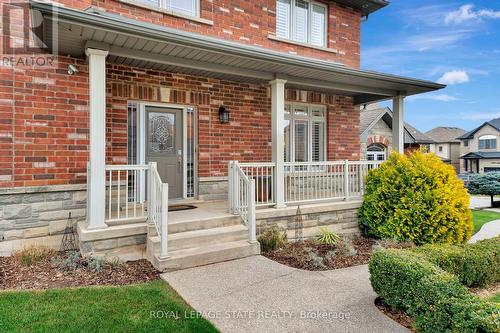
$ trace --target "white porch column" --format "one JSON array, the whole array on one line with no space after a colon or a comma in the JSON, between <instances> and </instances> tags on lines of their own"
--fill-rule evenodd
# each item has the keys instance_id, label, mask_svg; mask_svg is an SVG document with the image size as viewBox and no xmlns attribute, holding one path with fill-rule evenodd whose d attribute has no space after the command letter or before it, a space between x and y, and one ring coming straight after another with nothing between
<instances>
[{"instance_id":1,"label":"white porch column","mask_svg":"<svg viewBox=\"0 0 500 333\"><path fill-rule=\"evenodd\" d=\"M90 143L89 150L89 170L90 176L88 180L87 205L87 221L89 229L103 228L106 227L105 220L106 189L105 158L106 96L106 57L109 51L87 48L86 53L89 65L89 113L90 117L89 128L89 139Z\"/></svg>"},{"instance_id":2,"label":"white porch column","mask_svg":"<svg viewBox=\"0 0 500 333\"><path fill-rule=\"evenodd\" d=\"M285 86L286 80L280 79L275 79L270 81L271 89L272 121L272 161L276 164L274 183L274 191L276 202L276 208L282 208L286 206L284 202L284 119L285 97Z\"/></svg>"},{"instance_id":3,"label":"white porch column","mask_svg":"<svg viewBox=\"0 0 500 333\"><path fill-rule=\"evenodd\" d=\"M404 96L399 96L393 98L393 114L392 123L393 149L400 153L404 153Z\"/></svg>"}]
</instances>

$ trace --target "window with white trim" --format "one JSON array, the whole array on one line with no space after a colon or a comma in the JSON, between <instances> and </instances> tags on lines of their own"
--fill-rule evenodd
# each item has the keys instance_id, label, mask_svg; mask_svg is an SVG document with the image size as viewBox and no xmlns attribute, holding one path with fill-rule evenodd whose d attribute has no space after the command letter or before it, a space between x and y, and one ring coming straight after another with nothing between
<instances>
[{"instance_id":1,"label":"window with white trim","mask_svg":"<svg viewBox=\"0 0 500 333\"><path fill-rule=\"evenodd\" d=\"M372 161L382 161L386 160L387 153L386 148L386 147L380 144L376 143L372 144L367 147L367 160Z\"/></svg>"},{"instance_id":2,"label":"window with white trim","mask_svg":"<svg viewBox=\"0 0 500 333\"><path fill-rule=\"evenodd\" d=\"M479 138L479 149L496 149L497 145L497 137L494 135L485 135L480 137Z\"/></svg>"},{"instance_id":3,"label":"window with white trim","mask_svg":"<svg viewBox=\"0 0 500 333\"><path fill-rule=\"evenodd\" d=\"M313 1L307 0L277 0L276 11L276 36L282 38L323 47L326 47L327 33L327 5Z\"/></svg>"},{"instance_id":4,"label":"window with white trim","mask_svg":"<svg viewBox=\"0 0 500 333\"><path fill-rule=\"evenodd\" d=\"M319 105L300 104L285 104L285 122L284 126L285 152L285 162L317 162L326 160L326 107Z\"/></svg>"},{"instance_id":5,"label":"window with white trim","mask_svg":"<svg viewBox=\"0 0 500 333\"><path fill-rule=\"evenodd\" d=\"M199 17L199 0L137 0L137 2L153 7L157 7L161 9L169 10L173 12L190 16Z\"/></svg>"}]
</instances>

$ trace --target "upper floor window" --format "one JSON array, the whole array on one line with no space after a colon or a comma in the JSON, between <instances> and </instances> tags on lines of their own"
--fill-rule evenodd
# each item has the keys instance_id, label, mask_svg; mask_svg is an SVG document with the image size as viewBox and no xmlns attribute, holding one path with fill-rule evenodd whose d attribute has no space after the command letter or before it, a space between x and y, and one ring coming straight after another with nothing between
<instances>
[{"instance_id":1,"label":"upper floor window","mask_svg":"<svg viewBox=\"0 0 500 333\"><path fill-rule=\"evenodd\" d=\"M288 39L302 43L306 43L322 47L326 47L327 32L327 6L323 4L308 0L277 0L276 13L276 33L277 37Z\"/></svg>"},{"instance_id":2,"label":"upper floor window","mask_svg":"<svg viewBox=\"0 0 500 333\"><path fill-rule=\"evenodd\" d=\"M172 11L173 12L190 16L199 17L199 0L138 0L139 3Z\"/></svg>"},{"instance_id":3,"label":"upper floor window","mask_svg":"<svg viewBox=\"0 0 500 333\"><path fill-rule=\"evenodd\" d=\"M497 145L497 139L495 135L485 135L480 137L479 138L479 149L496 149Z\"/></svg>"},{"instance_id":4,"label":"upper floor window","mask_svg":"<svg viewBox=\"0 0 500 333\"><path fill-rule=\"evenodd\" d=\"M468 147L469 145L469 140L464 140L463 145L464 147Z\"/></svg>"},{"instance_id":5,"label":"upper floor window","mask_svg":"<svg viewBox=\"0 0 500 333\"><path fill-rule=\"evenodd\" d=\"M438 148L439 152L443 152L443 146L439 146Z\"/></svg>"}]
</instances>

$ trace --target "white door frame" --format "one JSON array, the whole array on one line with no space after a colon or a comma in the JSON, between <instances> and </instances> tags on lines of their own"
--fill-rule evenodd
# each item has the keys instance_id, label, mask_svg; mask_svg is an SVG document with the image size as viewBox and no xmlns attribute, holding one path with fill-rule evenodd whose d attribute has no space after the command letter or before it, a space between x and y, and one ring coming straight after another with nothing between
<instances>
[{"instance_id":1,"label":"white door frame","mask_svg":"<svg viewBox=\"0 0 500 333\"><path fill-rule=\"evenodd\" d=\"M137 103L137 163L140 164L146 164L145 150L146 148L146 107L153 107L168 108L182 110L183 120L183 130L182 128L183 136L183 192L182 199L194 199L197 195L197 127L196 114L197 110L195 107L191 106L175 104L150 102L146 101L132 101ZM188 198L187 193L187 133L187 117L188 109L193 109L193 132L194 148L193 146L194 190L193 197Z\"/></svg>"}]
</instances>

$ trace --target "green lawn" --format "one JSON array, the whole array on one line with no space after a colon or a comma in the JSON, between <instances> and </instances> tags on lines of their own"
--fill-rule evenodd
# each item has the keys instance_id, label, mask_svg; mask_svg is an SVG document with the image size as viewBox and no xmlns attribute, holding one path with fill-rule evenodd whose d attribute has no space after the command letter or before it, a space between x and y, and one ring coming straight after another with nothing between
<instances>
[{"instance_id":1,"label":"green lawn","mask_svg":"<svg viewBox=\"0 0 500 333\"><path fill-rule=\"evenodd\" d=\"M192 309L164 281L155 281L150 283L112 287L94 287L59 289L54 289L43 291L10 291L0 292L0 331L5 332L160 332L217 332L214 326L203 318L197 317Z\"/></svg>"},{"instance_id":2,"label":"green lawn","mask_svg":"<svg viewBox=\"0 0 500 333\"><path fill-rule=\"evenodd\" d=\"M491 221L500 219L500 213L493 212L482 210L472 210L474 229L474 233L478 232L482 226L486 223Z\"/></svg>"},{"instance_id":3,"label":"green lawn","mask_svg":"<svg viewBox=\"0 0 500 333\"><path fill-rule=\"evenodd\" d=\"M500 303L500 293L499 293L495 294L495 295L488 298L489 301L496 303Z\"/></svg>"}]
</instances>

